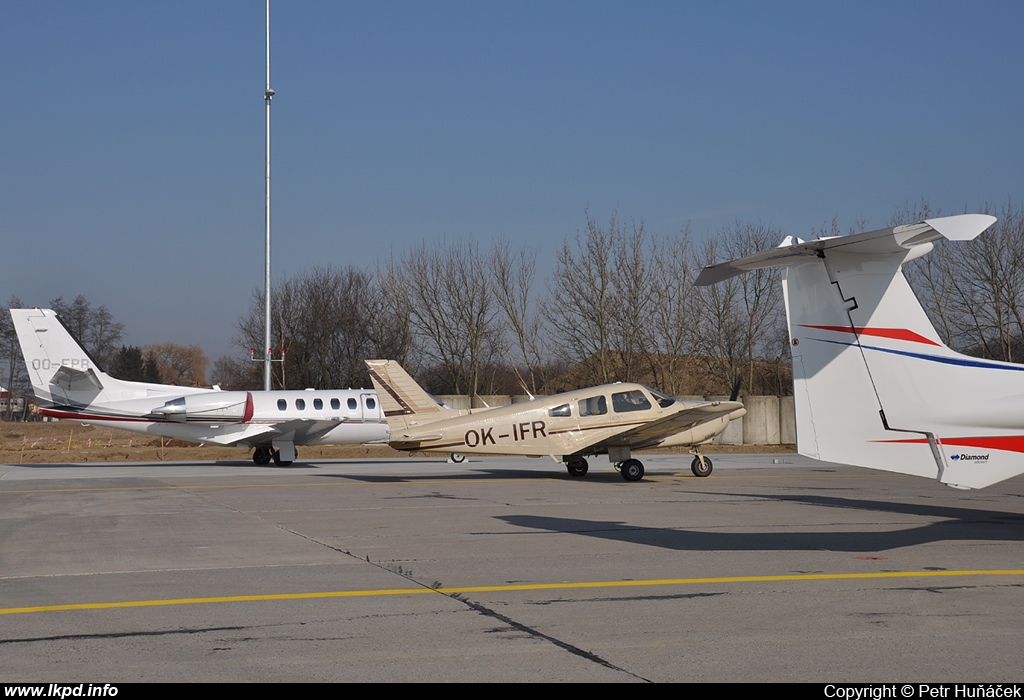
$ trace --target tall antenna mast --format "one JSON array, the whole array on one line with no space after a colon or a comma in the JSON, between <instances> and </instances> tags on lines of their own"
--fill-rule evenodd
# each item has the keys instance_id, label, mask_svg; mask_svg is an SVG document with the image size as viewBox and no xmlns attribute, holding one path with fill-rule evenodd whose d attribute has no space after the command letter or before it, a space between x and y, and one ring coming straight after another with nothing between
<instances>
[{"instance_id":1,"label":"tall antenna mast","mask_svg":"<svg viewBox=\"0 0 1024 700\"><path fill-rule=\"evenodd\" d=\"M270 0L266 0L266 86L265 95L266 117L265 168L265 285L264 384L264 390L271 391L272 348L271 341L271 211L270 207L271 187L270 139L271 103L274 93L270 85Z\"/></svg>"}]
</instances>

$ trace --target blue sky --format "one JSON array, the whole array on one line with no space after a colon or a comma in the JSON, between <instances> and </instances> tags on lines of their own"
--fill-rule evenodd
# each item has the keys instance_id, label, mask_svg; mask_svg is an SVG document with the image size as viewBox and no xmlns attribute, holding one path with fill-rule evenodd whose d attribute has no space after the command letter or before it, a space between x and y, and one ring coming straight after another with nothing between
<instances>
[{"instance_id":1,"label":"blue sky","mask_svg":"<svg viewBox=\"0 0 1024 700\"><path fill-rule=\"evenodd\" d=\"M475 238L485 245L499 236L537 246L544 261L583 224L586 209L603 221L614 211L667 235L690 223L695 233L710 235L735 220L768 222L798 236L837 217L845 229L860 217L873 228L886 226L896 205L926 197L946 214L1021 198L1024 193L1024 51L1020 43L1024 4L1017 2L280 2L272 3L274 275L280 278L324 263L364 266L422 240ZM223 354L263 272L264 2L0 1L0 54L4 91L0 109L0 234L4 240L2 298L16 294L33 306L82 294L127 325L126 343L200 343L212 360Z\"/></svg>"}]
</instances>

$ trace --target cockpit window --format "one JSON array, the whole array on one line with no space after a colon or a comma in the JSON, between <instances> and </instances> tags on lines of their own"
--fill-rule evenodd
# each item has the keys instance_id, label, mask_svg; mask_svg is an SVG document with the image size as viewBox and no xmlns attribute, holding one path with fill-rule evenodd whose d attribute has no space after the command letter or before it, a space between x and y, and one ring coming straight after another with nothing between
<instances>
[{"instance_id":1,"label":"cockpit window","mask_svg":"<svg viewBox=\"0 0 1024 700\"><path fill-rule=\"evenodd\" d=\"M554 407L549 410L549 415L553 417L566 417L571 416L571 408L570 404L563 404L558 406Z\"/></svg>"},{"instance_id":2,"label":"cockpit window","mask_svg":"<svg viewBox=\"0 0 1024 700\"><path fill-rule=\"evenodd\" d=\"M613 393L612 396L613 410L618 413L647 410L651 408L651 404L643 391L638 389L630 391Z\"/></svg>"},{"instance_id":3,"label":"cockpit window","mask_svg":"<svg viewBox=\"0 0 1024 700\"><path fill-rule=\"evenodd\" d=\"M661 392L648 388L648 389L661 408L667 408L675 403L675 399Z\"/></svg>"}]
</instances>

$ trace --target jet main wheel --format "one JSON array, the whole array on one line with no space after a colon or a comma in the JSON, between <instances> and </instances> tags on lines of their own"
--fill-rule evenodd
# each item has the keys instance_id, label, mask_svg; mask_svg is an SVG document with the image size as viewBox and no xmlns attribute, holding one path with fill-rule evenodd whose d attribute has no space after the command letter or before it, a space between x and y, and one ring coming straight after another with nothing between
<instances>
[{"instance_id":1,"label":"jet main wheel","mask_svg":"<svg viewBox=\"0 0 1024 700\"><path fill-rule=\"evenodd\" d=\"M574 477L581 477L587 474L589 466L587 460L583 458L573 459L566 463L566 467L569 474Z\"/></svg>"},{"instance_id":2,"label":"jet main wheel","mask_svg":"<svg viewBox=\"0 0 1024 700\"><path fill-rule=\"evenodd\" d=\"M252 458L254 463L259 466L264 466L269 464L272 458L272 454L270 449L265 447L255 447Z\"/></svg>"},{"instance_id":3,"label":"jet main wheel","mask_svg":"<svg viewBox=\"0 0 1024 700\"><path fill-rule=\"evenodd\" d=\"M466 455L458 453L451 453L449 458L452 462L456 464L460 464L466 461Z\"/></svg>"},{"instance_id":4,"label":"jet main wheel","mask_svg":"<svg viewBox=\"0 0 1024 700\"><path fill-rule=\"evenodd\" d=\"M624 480L629 481L638 481L642 479L644 475L644 468L641 461L634 459L627 459L620 464L619 469Z\"/></svg>"},{"instance_id":5,"label":"jet main wheel","mask_svg":"<svg viewBox=\"0 0 1024 700\"><path fill-rule=\"evenodd\" d=\"M704 456L702 464L701 457L695 457L691 464L691 470L694 475L698 477L707 477L712 473L713 467L712 461L708 458Z\"/></svg>"},{"instance_id":6,"label":"jet main wheel","mask_svg":"<svg viewBox=\"0 0 1024 700\"><path fill-rule=\"evenodd\" d=\"M273 460L276 466L286 467L291 465L293 461L282 461L279 450L273 450Z\"/></svg>"}]
</instances>

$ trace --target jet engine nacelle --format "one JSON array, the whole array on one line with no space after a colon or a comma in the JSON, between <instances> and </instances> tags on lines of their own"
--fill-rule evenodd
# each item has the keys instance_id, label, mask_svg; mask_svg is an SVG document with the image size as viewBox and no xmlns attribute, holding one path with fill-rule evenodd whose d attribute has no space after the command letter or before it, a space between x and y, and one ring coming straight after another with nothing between
<instances>
[{"instance_id":1,"label":"jet engine nacelle","mask_svg":"<svg viewBox=\"0 0 1024 700\"><path fill-rule=\"evenodd\" d=\"M153 410L150 416L158 419L185 422L207 421L220 423L229 422L245 423L253 417L253 399L250 392L228 391L188 395L169 401L162 406Z\"/></svg>"}]
</instances>

